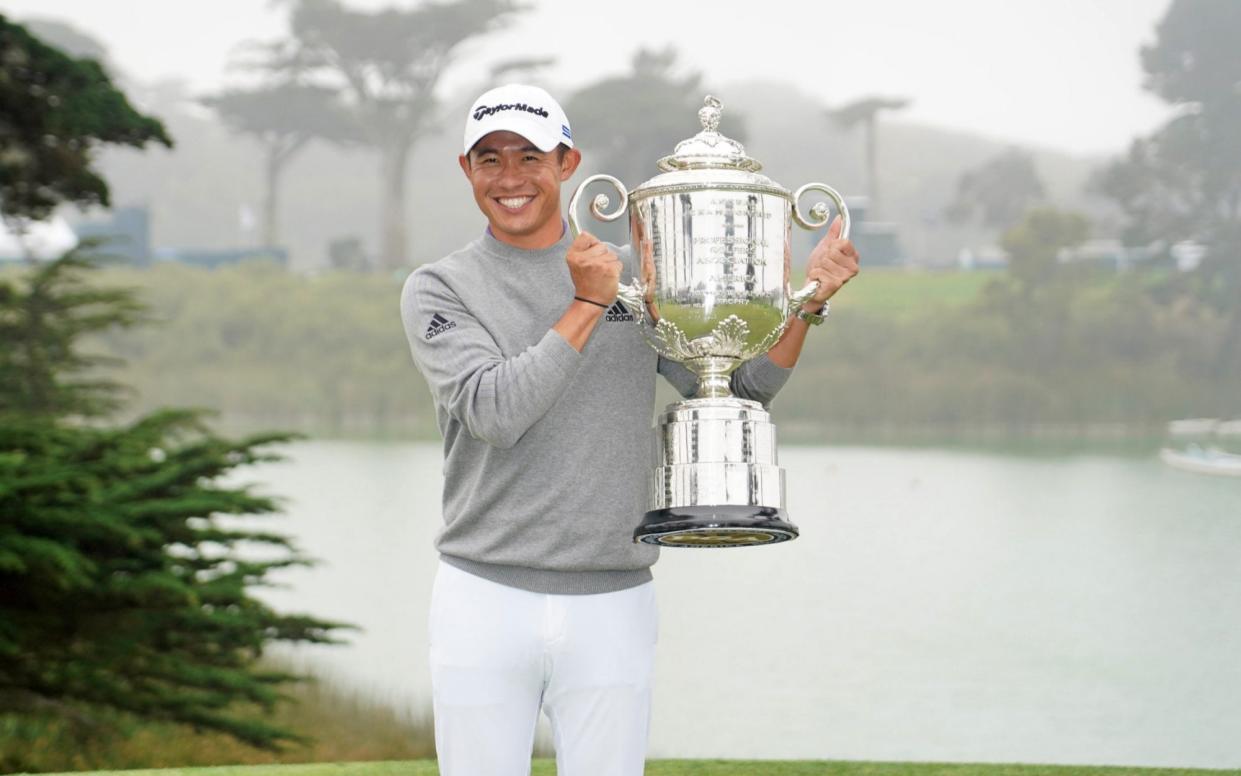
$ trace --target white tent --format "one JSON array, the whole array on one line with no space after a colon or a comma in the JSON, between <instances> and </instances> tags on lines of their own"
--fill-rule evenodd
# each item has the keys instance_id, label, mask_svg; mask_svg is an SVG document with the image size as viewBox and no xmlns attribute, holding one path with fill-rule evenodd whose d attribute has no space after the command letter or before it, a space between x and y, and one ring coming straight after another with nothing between
<instances>
[{"instance_id":1,"label":"white tent","mask_svg":"<svg viewBox=\"0 0 1241 776\"><path fill-rule=\"evenodd\" d=\"M78 244L78 239L66 221L59 216L54 216L44 221L27 222L25 233L19 236L12 231L6 222L0 221L0 261L18 261L24 259L28 254L39 260L46 260L58 257Z\"/></svg>"}]
</instances>

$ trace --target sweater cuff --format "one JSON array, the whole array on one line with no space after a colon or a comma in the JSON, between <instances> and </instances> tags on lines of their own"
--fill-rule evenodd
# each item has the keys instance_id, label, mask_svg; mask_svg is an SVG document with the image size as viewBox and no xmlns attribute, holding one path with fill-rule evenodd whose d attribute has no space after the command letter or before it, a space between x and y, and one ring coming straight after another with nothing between
<instances>
[{"instance_id":1,"label":"sweater cuff","mask_svg":"<svg viewBox=\"0 0 1241 776\"><path fill-rule=\"evenodd\" d=\"M770 401L783 387L793 372L793 367L787 368L781 367L772 362L768 354L764 353L745 363L745 373L743 379L747 388L757 396L764 397L764 403Z\"/></svg>"}]
</instances>

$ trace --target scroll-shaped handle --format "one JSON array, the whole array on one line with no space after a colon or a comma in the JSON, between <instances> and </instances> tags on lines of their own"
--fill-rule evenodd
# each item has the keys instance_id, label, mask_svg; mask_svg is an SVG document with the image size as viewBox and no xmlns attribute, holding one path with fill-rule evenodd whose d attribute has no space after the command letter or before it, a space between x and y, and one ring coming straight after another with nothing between
<instances>
[{"instance_id":1,"label":"scroll-shaped handle","mask_svg":"<svg viewBox=\"0 0 1241 776\"><path fill-rule=\"evenodd\" d=\"M577 217L578 203L587 186L596 181L605 181L613 185L621 195L621 202L615 211L608 213L603 212L610 204L610 198L604 194L597 195L591 203L590 212L598 220L609 222L619 219L627 210L629 198L627 190L621 181L611 175L597 174L586 178L576 189L569 202L568 220L572 236L575 240L581 231ZM622 303L635 317L635 322L643 323L645 311L644 299L645 295L645 285L635 277L629 284L621 283L618 287L618 298Z\"/></svg>"},{"instance_id":2,"label":"scroll-shaped handle","mask_svg":"<svg viewBox=\"0 0 1241 776\"><path fill-rule=\"evenodd\" d=\"M848 208L843 198L836 190L822 183L809 183L799 188L793 195L793 218L801 226L806 229L816 229L827 224L829 216L826 204L821 202L814 205L810 211L810 219L805 218L800 212L800 200L807 191L818 191L824 193L833 201L842 220L841 239L847 239L850 231L851 221Z\"/></svg>"},{"instance_id":3,"label":"scroll-shaped handle","mask_svg":"<svg viewBox=\"0 0 1241 776\"><path fill-rule=\"evenodd\" d=\"M851 221L848 208L843 198L836 190L822 183L809 183L799 188L793 195L793 219L804 229L816 229L828 223L829 215L826 203L819 202L810 209L810 219L803 217L800 210L800 200L807 191L818 191L824 193L833 201L842 220L840 239L847 239L850 233ZM816 279L789 297L789 315L812 297L818 291L819 283Z\"/></svg>"},{"instance_id":4,"label":"scroll-shaped handle","mask_svg":"<svg viewBox=\"0 0 1241 776\"><path fill-rule=\"evenodd\" d=\"M646 292L645 286L638 278L634 278L628 283L619 283L617 296L619 300L633 315L636 323L641 324L645 322L646 312L645 300Z\"/></svg>"},{"instance_id":5,"label":"scroll-shaped handle","mask_svg":"<svg viewBox=\"0 0 1241 776\"><path fill-rule=\"evenodd\" d=\"M604 209L610 205L610 198L605 194L598 194L591 203L590 210L591 214L600 221L609 222L619 219L627 210L629 198L627 190L621 181L612 176L604 174L596 174L585 179L577 188L571 198L568 207L568 220L572 236L575 240L581 231L577 217L578 203L587 186L596 181L602 180L612 184L617 190L621 196L621 203L613 213L603 213Z\"/></svg>"}]
</instances>

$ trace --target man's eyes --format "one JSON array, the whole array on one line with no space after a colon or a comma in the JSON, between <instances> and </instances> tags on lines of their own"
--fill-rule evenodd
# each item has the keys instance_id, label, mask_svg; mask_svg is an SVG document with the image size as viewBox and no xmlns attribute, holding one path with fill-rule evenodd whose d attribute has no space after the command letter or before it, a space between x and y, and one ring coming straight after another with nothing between
<instances>
[{"instance_id":1,"label":"man's eyes","mask_svg":"<svg viewBox=\"0 0 1241 776\"><path fill-rule=\"evenodd\" d=\"M481 166L495 166L499 164L500 160L498 156L489 155L477 157L476 163ZM521 161L528 163L539 163L545 161L547 155L535 153L528 153L521 156Z\"/></svg>"}]
</instances>

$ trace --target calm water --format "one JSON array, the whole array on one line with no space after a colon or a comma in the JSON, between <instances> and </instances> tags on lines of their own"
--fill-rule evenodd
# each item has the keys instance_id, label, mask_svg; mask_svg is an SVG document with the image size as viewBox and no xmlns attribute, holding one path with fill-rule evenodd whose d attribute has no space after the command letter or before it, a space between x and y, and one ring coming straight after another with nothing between
<instances>
[{"instance_id":1,"label":"calm water","mask_svg":"<svg viewBox=\"0 0 1241 776\"><path fill-rule=\"evenodd\" d=\"M662 614L651 756L987 761L1222 767L1241 766L1241 481L1179 473L1150 458L1081 455L1053 458L931 450L786 446L780 453L788 475L790 513L803 531L799 541L772 547L715 551L666 549L655 570ZM349 646L300 651L320 671L414 714L429 706L425 619L436 558L431 545L439 520L439 445L312 442L288 448L292 460L248 472L265 493L285 496L288 515L273 521L322 565L285 574L288 587L267 594L279 607L347 621L364 627Z\"/></svg>"}]
</instances>

